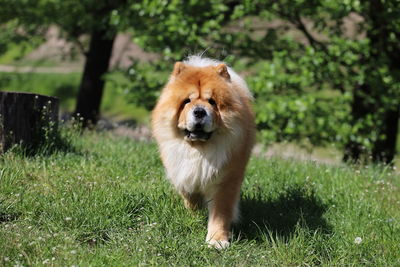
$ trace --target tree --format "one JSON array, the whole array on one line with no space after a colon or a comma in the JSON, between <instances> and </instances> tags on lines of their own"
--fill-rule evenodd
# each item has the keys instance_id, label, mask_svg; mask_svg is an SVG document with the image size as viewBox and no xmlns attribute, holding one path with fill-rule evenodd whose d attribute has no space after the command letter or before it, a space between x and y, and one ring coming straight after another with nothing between
<instances>
[{"instance_id":1,"label":"tree","mask_svg":"<svg viewBox=\"0 0 400 267\"><path fill-rule=\"evenodd\" d=\"M117 26L113 24L112 18L113 14L127 5L127 1L123 0L102 0L98 1L90 0L79 1L67 0L58 0L54 1L46 0L27 0L25 1L6 1L2 5L2 9L5 16L4 21L13 22L23 32L29 30L36 31L40 29L46 28L51 25L57 25L60 29L65 38L76 43L81 49L86 58L85 65L76 105L75 114L82 118L83 127L92 124L96 124L99 115L99 111L104 84L103 75L107 72L112 50L114 38L117 32ZM84 35L89 35L90 39L90 44L86 50L87 45L79 39Z\"/></svg>"},{"instance_id":2,"label":"tree","mask_svg":"<svg viewBox=\"0 0 400 267\"><path fill-rule=\"evenodd\" d=\"M60 27L66 38L73 41L79 45L86 57L85 67L78 94L76 108L74 114L82 119L83 126L97 123L104 84L103 76L107 71L114 39L118 31L127 30L133 31L139 41L152 51L163 52L166 58L175 58L182 53L183 49L201 48L205 46L204 38L213 32L225 18L225 12L231 11L230 5L232 1L192 1L188 2L180 1L145 0L140 1L126 0L86 0L82 1L64 0L25 0L27 1L6 3L10 12L7 16L16 18L23 27L32 25L41 27L54 24ZM79 38L83 35L90 35L90 44L86 52L86 46Z\"/></svg>"},{"instance_id":3,"label":"tree","mask_svg":"<svg viewBox=\"0 0 400 267\"><path fill-rule=\"evenodd\" d=\"M113 1L109 0L95 1L89 0L77 2L64 0L62 1L44 1L42 7L47 17L48 23L55 23L66 33L67 37L80 45L86 58L86 60L77 98L74 115L82 120L83 126L95 125L99 117L101 101L104 87L104 76L108 70L115 37L118 30L118 25L113 24L112 18L113 14L126 7L128 1L122 0ZM90 34L90 43L87 51L79 39L84 34Z\"/></svg>"},{"instance_id":4,"label":"tree","mask_svg":"<svg viewBox=\"0 0 400 267\"><path fill-rule=\"evenodd\" d=\"M162 2L144 7L137 3L134 7L142 16L139 26L134 29L140 44L148 50L161 52L165 58L181 59L183 54L208 48L208 55L224 49L234 55L227 59L233 64L236 58L244 59L250 71L257 69L248 80L256 96L257 123L264 141L297 141L307 139L312 145L321 145L334 142L344 148L346 161L368 160L369 155L376 161L390 162L394 157L398 123L399 77L396 64L398 57L398 28L400 18L396 1L333 2L329 1L281 1L252 1L196 2ZM132 81L124 86L134 88L133 97L140 105L142 93L146 95L146 105L149 109L156 97L154 93L160 86L149 68L135 64L131 75ZM161 72L167 68L161 63L152 69ZM182 50L185 46L193 49ZM373 10L380 10L379 15ZM158 1L148 1L154 4Z\"/></svg>"},{"instance_id":5,"label":"tree","mask_svg":"<svg viewBox=\"0 0 400 267\"><path fill-rule=\"evenodd\" d=\"M130 79L122 86L131 88L135 101L151 109L168 68L173 60L181 59L184 55L207 50L208 55L217 56L219 51L230 50L227 61L234 64L238 57L247 71L253 73L248 80L256 97L257 123L263 139L267 142L287 140L292 141L306 140L315 146L335 142L344 149L344 160L349 161L368 160L369 155L375 162L389 162L394 158L399 116L400 82L399 38L400 10L398 1L390 0L347 1L341 2L324 0L236 1L174 1L152 0L98 1L88 0L77 3L71 0L58 1L42 0L38 1L24 0L25 9L21 9L26 16L15 16L26 25L48 25L55 22L71 38L79 44L79 35L88 34L92 36L85 73L83 78L76 112L82 111L85 121L96 121L104 82L100 78L107 68L107 57L117 30L129 29L134 35L136 42L147 50L159 52L163 59L150 65L134 63L128 71ZM227 56L220 51L220 58ZM14 5L6 2L6 6Z\"/></svg>"},{"instance_id":6,"label":"tree","mask_svg":"<svg viewBox=\"0 0 400 267\"><path fill-rule=\"evenodd\" d=\"M399 33L400 17L399 1L383 1L379 0L340 2L332 1L282 1L245 1L240 9L238 17L244 19L252 15L279 26L264 27L264 35L255 38L246 32L260 31L260 26L249 25L248 30L242 29L235 39L245 55L262 58L278 67L278 73L258 81L272 84L270 87L276 95L277 88L282 88L281 93L286 94L291 91L297 92L297 101L303 104L297 110L295 100L293 105L296 111L292 116L308 114L317 118L308 127L315 127L317 132L303 127L307 120L301 118L295 122L291 116L280 122L278 127L284 130L282 139L298 140L307 138L314 144L337 141L344 145L344 160L352 161L368 160L369 155L376 162L391 162L395 154L396 140L398 131L400 88L399 73L400 37ZM329 110L329 106L319 106L320 98L316 98L308 104L303 100L305 95L315 90L315 95L326 89L339 91L344 100L351 94L350 116L330 116L329 113L336 113L335 106L330 107L330 112L324 114L324 110ZM259 125L262 133L274 127L268 120L284 117L290 108L271 118L268 108L270 102L259 108ZM261 87L256 93L266 99L269 88ZM275 127L272 138L280 138ZM341 118L331 126L329 121Z\"/></svg>"}]
</instances>

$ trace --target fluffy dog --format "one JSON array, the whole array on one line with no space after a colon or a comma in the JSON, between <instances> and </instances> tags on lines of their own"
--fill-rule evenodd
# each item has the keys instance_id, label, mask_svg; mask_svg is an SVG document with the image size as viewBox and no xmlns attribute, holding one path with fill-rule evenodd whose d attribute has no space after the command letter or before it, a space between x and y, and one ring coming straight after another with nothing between
<instances>
[{"instance_id":1,"label":"fluffy dog","mask_svg":"<svg viewBox=\"0 0 400 267\"><path fill-rule=\"evenodd\" d=\"M250 106L252 97L244 80L224 63L210 59L197 56L191 56L186 61L175 63L174 69L167 84L163 89L157 104L152 114L152 126L153 134L159 146L162 161L166 169L168 178L183 198L187 208L195 209L207 203L209 212L208 230L206 241L210 246L220 249L228 247L231 223L238 218L238 202L240 195L240 189L244 176L245 170L255 138L254 116Z\"/></svg>"}]
</instances>

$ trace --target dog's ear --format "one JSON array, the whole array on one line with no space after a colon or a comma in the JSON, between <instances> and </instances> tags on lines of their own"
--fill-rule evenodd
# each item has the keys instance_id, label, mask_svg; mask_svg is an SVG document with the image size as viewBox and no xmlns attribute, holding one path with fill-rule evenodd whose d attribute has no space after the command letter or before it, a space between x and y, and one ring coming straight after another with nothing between
<instances>
[{"instance_id":1,"label":"dog's ear","mask_svg":"<svg viewBox=\"0 0 400 267\"><path fill-rule=\"evenodd\" d=\"M230 80L230 76L228 72L227 66L224 64L220 64L216 66L217 71L219 75L229 80Z\"/></svg>"},{"instance_id":2,"label":"dog's ear","mask_svg":"<svg viewBox=\"0 0 400 267\"><path fill-rule=\"evenodd\" d=\"M184 63L180 62L176 62L174 66L174 71L173 69L172 75L175 76L179 75L186 67L186 65Z\"/></svg>"}]
</instances>

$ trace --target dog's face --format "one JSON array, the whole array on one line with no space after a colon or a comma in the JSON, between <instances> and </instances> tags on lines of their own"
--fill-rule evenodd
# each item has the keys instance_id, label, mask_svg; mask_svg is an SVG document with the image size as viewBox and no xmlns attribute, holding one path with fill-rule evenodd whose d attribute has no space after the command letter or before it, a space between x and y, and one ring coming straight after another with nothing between
<instances>
[{"instance_id":1,"label":"dog's face","mask_svg":"<svg viewBox=\"0 0 400 267\"><path fill-rule=\"evenodd\" d=\"M224 127L224 119L229 111L233 102L229 87L230 85L230 77L226 65L222 64L217 66L201 67L194 67L185 65L184 63L178 62L176 64L168 87L172 95L171 99L177 103L176 121L178 131L186 141L193 142L207 142L219 128Z\"/></svg>"}]
</instances>

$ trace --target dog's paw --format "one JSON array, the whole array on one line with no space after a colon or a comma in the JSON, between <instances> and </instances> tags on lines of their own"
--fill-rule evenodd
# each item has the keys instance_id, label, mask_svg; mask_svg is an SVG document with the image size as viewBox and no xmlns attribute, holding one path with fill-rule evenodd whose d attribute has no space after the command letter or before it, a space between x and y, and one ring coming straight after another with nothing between
<instances>
[{"instance_id":1,"label":"dog's paw","mask_svg":"<svg viewBox=\"0 0 400 267\"><path fill-rule=\"evenodd\" d=\"M209 249L210 248L214 248L219 250L226 249L230 246L230 242L225 240L216 240L212 239L212 240L207 241Z\"/></svg>"}]
</instances>

